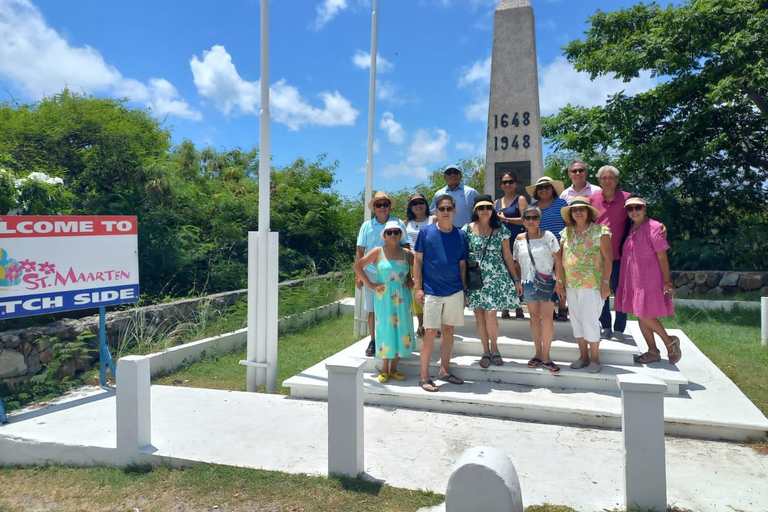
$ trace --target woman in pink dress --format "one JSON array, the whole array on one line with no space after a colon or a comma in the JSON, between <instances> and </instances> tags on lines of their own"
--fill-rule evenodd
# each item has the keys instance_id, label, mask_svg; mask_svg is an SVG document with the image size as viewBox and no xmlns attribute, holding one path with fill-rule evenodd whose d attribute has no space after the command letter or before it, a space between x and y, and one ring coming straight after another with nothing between
<instances>
[{"instance_id":1,"label":"woman in pink dress","mask_svg":"<svg viewBox=\"0 0 768 512\"><path fill-rule=\"evenodd\" d=\"M615 310L627 313L634 313L638 318L641 331L648 346L648 351L634 359L643 364L660 361L660 351L657 347L654 334L659 335L666 347L670 363L675 364L681 359L680 341L678 337L668 335L659 318L674 314L672 299L674 292L666 251L670 248L668 242L661 234L661 223L647 217L647 202L641 197L634 194L625 201L625 208L632 223L623 246L619 284L615 297Z\"/></svg>"}]
</instances>

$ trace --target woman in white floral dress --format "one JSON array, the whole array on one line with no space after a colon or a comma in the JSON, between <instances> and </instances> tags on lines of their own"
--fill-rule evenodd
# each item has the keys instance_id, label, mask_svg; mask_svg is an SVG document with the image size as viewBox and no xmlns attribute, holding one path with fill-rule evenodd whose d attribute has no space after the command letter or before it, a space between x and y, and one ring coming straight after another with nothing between
<instances>
[{"instance_id":1,"label":"woman in white floral dress","mask_svg":"<svg viewBox=\"0 0 768 512\"><path fill-rule=\"evenodd\" d=\"M476 196L471 222L465 226L469 248L469 263L479 262L483 284L481 289L467 291L467 305L474 310L477 322L477 328L484 352L479 364L483 368L488 368L491 363L498 366L504 364L498 348L498 327L497 310L515 309L519 306L518 293L519 282L510 248L510 232L502 227L490 195Z\"/></svg>"}]
</instances>

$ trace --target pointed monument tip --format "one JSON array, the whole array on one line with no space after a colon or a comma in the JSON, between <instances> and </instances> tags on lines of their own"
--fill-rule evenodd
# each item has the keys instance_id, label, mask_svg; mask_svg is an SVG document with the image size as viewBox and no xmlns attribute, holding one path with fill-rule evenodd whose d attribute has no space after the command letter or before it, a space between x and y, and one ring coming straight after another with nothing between
<instances>
[{"instance_id":1,"label":"pointed monument tip","mask_svg":"<svg viewBox=\"0 0 768 512\"><path fill-rule=\"evenodd\" d=\"M503 10L524 7L531 7L531 4L529 0L501 0L495 10Z\"/></svg>"}]
</instances>

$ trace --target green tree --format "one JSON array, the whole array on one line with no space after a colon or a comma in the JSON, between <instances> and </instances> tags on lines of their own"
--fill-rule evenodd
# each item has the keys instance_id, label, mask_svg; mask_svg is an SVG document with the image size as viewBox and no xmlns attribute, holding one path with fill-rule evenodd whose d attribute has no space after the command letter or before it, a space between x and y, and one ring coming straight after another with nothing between
<instances>
[{"instance_id":1,"label":"green tree","mask_svg":"<svg viewBox=\"0 0 768 512\"><path fill-rule=\"evenodd\" d=\"M612 96L606 105L589 108L570 105L542 121L542 133L558 151L574 151L590 160L604 154L622 171L622 187L643 193L653 203L652 213L668 224L673 247L672 263L675 268L729 267L742 268L759 266L768 249L768 41L768 2L764 0L690 0L684 4L663 9L656 3L592 15L586 38L569 43L564 53L578 70L589 72L593 77L610 74L626 82L645 72L659 80L653 89L631 96L621 93Z\"/></svg>"}]
</instances>

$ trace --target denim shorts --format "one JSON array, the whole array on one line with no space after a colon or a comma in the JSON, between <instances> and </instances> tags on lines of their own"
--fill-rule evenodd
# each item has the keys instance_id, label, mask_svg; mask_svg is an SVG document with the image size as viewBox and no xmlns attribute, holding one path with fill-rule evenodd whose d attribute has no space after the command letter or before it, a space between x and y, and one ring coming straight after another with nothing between
<instances>
[{"instance_id":1,"label":"denim shorts","mask_svg":"<svg viewBox=\"0 0 768 512\"><path fill-rule=\"evenodd\" d=\"M523 297L522 301L527 302L545 302L543 301L529 299L534 297L534 285L533 281L529 282L522 282L523 288Z\"/></svg>"}]
</instances>

